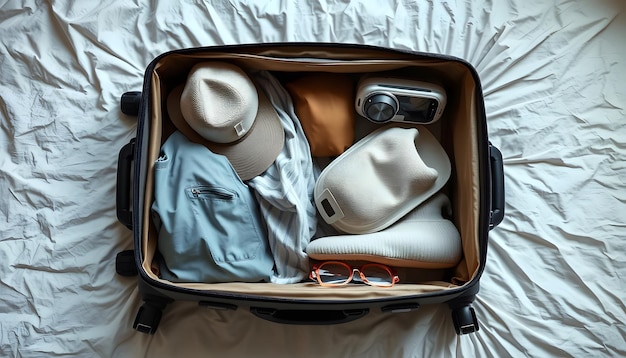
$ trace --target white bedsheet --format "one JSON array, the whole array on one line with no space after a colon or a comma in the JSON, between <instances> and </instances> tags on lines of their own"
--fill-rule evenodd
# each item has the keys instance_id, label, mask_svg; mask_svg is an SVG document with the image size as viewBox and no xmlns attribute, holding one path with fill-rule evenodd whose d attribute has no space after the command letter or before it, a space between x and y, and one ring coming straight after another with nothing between
<instances>
[{"instance_id":1,"label":"white bedsheet","mask_svg":"<svg viewBox=\"0 0 626 358\"><path fill-rule=\"evenodd\" d=\"M626 356L626 312L626 19L623 1L452 1L212 1L213 5L193 2L81 1L23 1L2 2L0 17L0 356L5 357L291 357L364 356L368 357L479 356L579 357ZM119 96L126 91L141 89L144 68L154 57L167 50L186 47L274 41L360 43L454 55L466 59L477 68L483 85L490 139L502 151L505 164L506 218L490 235L488 261L475 307L481 331L464 337L455 334L447 305L431 306L399 316L374 312L354 322L332 326L285 326L258 319L244 309L225 312L201 309L194 303L178 302L169 306L154 337L139 333L130 328L140 303L136 279L115 275L115 253L132 247L131 232L117 222L115 214L116 163L119 149L135 135L135 120L119 111Z\"/></svg>"}]
</instances>

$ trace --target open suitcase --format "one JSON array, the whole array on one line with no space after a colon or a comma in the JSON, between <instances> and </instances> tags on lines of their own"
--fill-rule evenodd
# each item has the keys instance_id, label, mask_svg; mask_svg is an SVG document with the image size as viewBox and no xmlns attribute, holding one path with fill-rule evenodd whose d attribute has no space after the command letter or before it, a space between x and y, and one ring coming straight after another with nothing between
<instances>
[{"instance_id":1,"label":"open suitcase","mask_svg":"<svg viewBox=\"0 0 626 358\"><path fill-rule=\"evenodd\" d=\"M142 91L125 93L121 101L122 112L138 116L137 135L120 152L118 165L117 214L119 221L133 231L134 249L118 253L116 264L117 273L128 276L138 275L140 292L144 302L137 315L133 326L137 331L152 334L156 331L163 310L174 300L196 300L200 306L223 310L248 309L258 317L279 323L298 324L334 324L356 320L374 309L395 314L417 309L422 305L446 303L450 306L456 334L466 334L479 330L477 317L471 305L479 289L479 280L486 264L489 231L502 221L504 213L504 190L502 156L488 141L485 111L480 80L472 66L463 60L449 56L359 45L308 43L276 43L221 46L175 50L158 56L146 68ZM243 67L269 71L279 76L312 72L335 72L355 76L392 71L408 79L437 79L447 91L446 108L436 127L440 142L450 158L452 167L450 179L444 189L452 204L452 220L459 231L462 243L462 258L456 267L448 270L439 280L419 281L403 280L392 288L376 289L363 285L342 288L336 295L333 289L313 288L310 282L287 284L263 283L174 283L159 277L152 268L158 248L155 230L150 212L153 201L154 169L164 134L171 125L167 115L165 94L186 75L194 64L209 60L237 63Z\"/></svg>"}]
</instances>

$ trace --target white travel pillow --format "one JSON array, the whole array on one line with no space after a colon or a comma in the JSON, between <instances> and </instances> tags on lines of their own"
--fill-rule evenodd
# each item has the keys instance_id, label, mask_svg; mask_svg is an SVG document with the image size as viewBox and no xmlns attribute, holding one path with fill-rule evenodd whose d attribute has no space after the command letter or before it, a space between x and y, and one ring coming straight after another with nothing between
<instances>
[{"instance_id":1,"label":"white travel pillow","mask_svg":"<svg viewBox=\"0 0 626 358\"><path fill-rule=\"evenodd\" d=\"M306 249L308 256L316 260L365 261L380 263L391 266L402 267L437 269L455 267L462 257L462 244L460 235L454 224L450 220L443 218L443 212L450 213L450 203L448 197L440 192L413 210L403 218L388 228L378 232L365 234L331 236L319 238L310 242Z\"/></svg>"}]
</instances>

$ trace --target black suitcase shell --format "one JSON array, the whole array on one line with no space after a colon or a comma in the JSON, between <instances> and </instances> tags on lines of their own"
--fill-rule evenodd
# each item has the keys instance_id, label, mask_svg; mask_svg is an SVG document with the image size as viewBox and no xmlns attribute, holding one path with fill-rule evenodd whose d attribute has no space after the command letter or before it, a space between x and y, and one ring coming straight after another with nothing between
<instances>
[{"instance_id":1,"label":"black suitcase shell","mask_svg":"<svg viewBox=\"0 0 626 358\"><path fill-rule=\"evenodd\" d=\"M501 222L504 216L504 181L502 155L488 140L486 118L479 76L473 67L464 60L450 56L352 44L296 43L263 44L233 45L184 49L164 53L153 60L147 67L141 92L129 92L122 95L121 106L122 113L138 116L136 137L120 150L118 165L117 190L117 216L119 221L133 231L134 249L118 253L116 267L118 274L129 276L139 275L138 285L144 303L137 314L133 327L140 332L152 334L156 331L163 309L174 300L184 300L197 301L202 306L218 309L229 310L245 307L258 317L278 323L316 325L348 322L362 317L372 310L394 313L414 310L423 305L447 303L450 307L456 334L467 334L479 330L477 317L471 305L479 289L479 280L486 263L489 231ZM197 53L214 53L274 54L288 54L294 58L313 58L321 54L339 53L342 60L385 57L391 55L418 61L441 60L453 62L466 69L475 83L474 99L477 119L476 131L478 160L479 192L478 232L479 266L472 279L461 286L436 292L423 292L399 297L371 299L327 300L283 298L241 293L177 287L160 282L150 277L142 267L143 257L142 248L144 205L147 173L149 166L147 152L152 129L150 120L151 112L150 98L153 71L161 59L178 55L193 56Z\"/></svg>"}]
</instances>

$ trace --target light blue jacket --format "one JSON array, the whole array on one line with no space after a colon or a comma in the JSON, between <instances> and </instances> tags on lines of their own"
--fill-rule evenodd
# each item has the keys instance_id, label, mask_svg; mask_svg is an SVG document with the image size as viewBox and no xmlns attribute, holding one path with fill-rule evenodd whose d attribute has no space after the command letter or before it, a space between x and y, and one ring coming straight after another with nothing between
<instances>
[{"instance_id":1,"label":"light blue jacket","mask_svg":"<svg viewBox=\"0 0 626 358\"><path fill-rule=\"evenodd\" d=\"M226 157L213 153L202 145L190 142L182 133L175 131L161 147L161 157L155 162L155 174L153 218L158 234L158 250L161 254L160 273L162 278L175 282L228 282L237 281L246 282L269 281L272 274L274 264L267 238L267 229L259 213L258 204L250 188L240 180Z\"/></svg>"}]
</instances>

